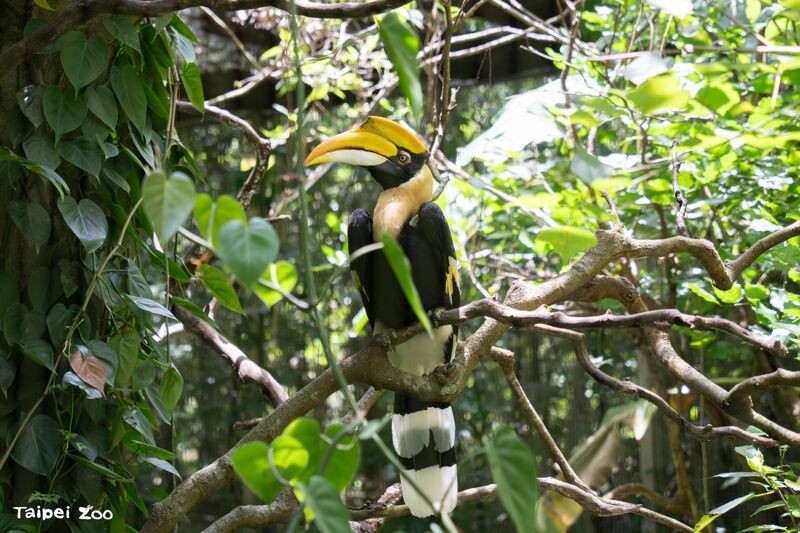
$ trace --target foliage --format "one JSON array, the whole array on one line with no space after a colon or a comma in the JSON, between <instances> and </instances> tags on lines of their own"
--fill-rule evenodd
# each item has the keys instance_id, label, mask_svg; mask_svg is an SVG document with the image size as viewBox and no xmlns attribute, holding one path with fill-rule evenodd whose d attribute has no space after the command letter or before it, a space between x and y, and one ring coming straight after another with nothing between
<instances>
[{"instance_id":1,"label":"foliage","mask_svg":"<svg viewBox=\"0 0 800 533\"><path fill-rule=\"evenodd\" d=\"M440 88L444 4L415 3L371 20L300 19L293 35L289 16L270 8L229 15L256 64L247 63L234 42L213 32L192 11L141 19L113 14L96 25L69 31L30 60L31 75L2 111L0 232L5 256L0 267L0 437L6 450L0 481L4 502L93 505L114 510L112 530L141 524L151 508L184 479L227 452L241 438L233 423L265 414L264 399L252 384L240 384L228 365L193 337L173 330L185 312L225 335L294 394L326 369L326 356L346 356L367 340L367 319L345 272L347 215L358 207L372 207L379 190L359 171L336 167L306 182L309 217L300 215L296 164L303 146L345 129L369 112L409 121L431 141ZM596 243L593 231L606 227L644 240L677 236L675 187L685 196L687 235L711 241L726 261L735 258L760 238L799 219L798 72L797 42L795 3L738 2L579 3L579 30L569 42L570 13L550 25L542 45L525 11L512 11L526 39L495 43L490 35L515 36L478 13L460 20L458 8L452 85L459 86L440 147L452 166L435 159L446 188L438 201L448 216L463 273L462 302L503 295L517 279L535 283L558 276ZM501 345L516 352L516 373L538 412L576 469L595 474L598 492L639 480L665 494L707 506L691 519L732 529L792 530L797 520L797 449L736 448L723 441L678 440L680 454L674 457L664 417L621 425L619 416L634 418L624 398L588 378L577 366L570 343L521 330L504 336ZM680 327L672 337L681 357L722 387L780 367L797 370L800 333L800 243L796 237L771 249L724 292L686 254L614 262L603 273L629 279L654 307L725 318L784 341L792 355L780 362L724 333ZM266 503L290 487L323 532L346 528L346 508L375 499L400 475L387 449L385 424L336 425L350 405L336 393L269 443L247 443L233 451L233 462L245 485ZM466 488L496 482L499 501L459 504L452 521L465 528L509 530L544 521L535 475L550 472L553 462L494 365L478 365L454 408L459 429L460 485ZM652 388L692 424L719 424L724 414L650 362L638 330L604 329L587 333L594 363L608 373ZM216 122L209 102L235 74L244 88L261 74L250 96L216 103L243 117L272 145L264 167L242 131ZM755 396L755 406L786 427L796 423L797 391L788 387ZM241 483L189 517L199 525L244 501ZM637 528L640 517L591 519L574 504L575 530ZM625 313L619 301L558 303L553 309L575 314ZM411 277L391 240L383 248L402 281ZM235 196L257 168L268 169L249 196ZM679 493L679 464L689 464L691 495ZM48 19L58 13L56 4L37 0L33 13ZM17 522L4 504L0 528L31 527ZM492 78L506 63L518 68L508 83ZM382 398L369 417L380 420L390 403ZM384 527L411 530L416 522L395 520ZM538 74L519 78L523 63ZM45 22L28 20L27 35ZM537 58L550 57L543 75ZM462 339L477 326L466 322Z\"/></svg>"}]
</instances>

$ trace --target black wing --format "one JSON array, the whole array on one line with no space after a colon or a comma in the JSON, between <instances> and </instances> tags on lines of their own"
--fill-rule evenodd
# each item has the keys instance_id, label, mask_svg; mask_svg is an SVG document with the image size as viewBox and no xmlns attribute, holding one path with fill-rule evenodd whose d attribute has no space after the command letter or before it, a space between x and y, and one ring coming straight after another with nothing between
<instances>
[{"instance_id":1,"label":"black wing","mask_svg":"<svg viewBox=\"0 0 800 533\"><path fill-rule=\"evenodd\" d=\"M414 280L425 310L429 311L439 308L453 309L460 306L460 295L458 283L458 273L454 247L450 230L444 215L438 205L432 202L427 202L421 206L417 216L404 227L399 240L411 264Z\"/></svg>"},{"instance_id":2,"label":"black wing","mask_svg":"<svg viewBox=\"0 0 800 533\"><path fill-rule=\"evenodd\" d=\"M371 292L372 282L371 276L372 264L371 254L366 254L351 262L350 267L354 283L359 292L371 326L374 327L373 300ZM373 243L373 224L371 215L364 208L359 208L350 215L348 226L348 249L350 257L359 249Z\"/></svg>"}]
</instances>

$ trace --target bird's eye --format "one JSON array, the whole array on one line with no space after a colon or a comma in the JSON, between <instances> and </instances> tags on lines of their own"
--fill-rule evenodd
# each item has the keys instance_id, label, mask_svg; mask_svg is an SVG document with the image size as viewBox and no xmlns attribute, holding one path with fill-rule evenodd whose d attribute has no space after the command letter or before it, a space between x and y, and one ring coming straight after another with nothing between
<instances>
[{"instance_id":1,"label":"bird's eye","mask_svg":"<svg viewBox=\"0 0 800 533\"><path fill-rule=\"evenodd\" d=\"M409 153L404 151L400 151L397 156L397 158L398 162L402 165L406 165L410 163L411 161L411 157Z\"/></svg>"}]
</instances>

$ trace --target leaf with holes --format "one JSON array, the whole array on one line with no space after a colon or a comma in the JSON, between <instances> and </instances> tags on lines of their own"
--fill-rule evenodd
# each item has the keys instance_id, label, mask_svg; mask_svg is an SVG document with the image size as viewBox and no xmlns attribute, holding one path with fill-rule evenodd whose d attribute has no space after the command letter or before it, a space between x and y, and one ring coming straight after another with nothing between
<instances>
[{"instance_id":1,"label":"leaf with holes","mask_svg":"<svg viewBox=\"0 0 800 533\"><path fill-rule=\"evenodd\" d=\"M85 354L80 349L76 349L70 356L70 365L74 372L85 382L103 394L106 378L106 368L102 361L93 355L87 349Z\"/></svg>"},{"instance_id":2,"label":"leaf with holes","mask_svg":"<svg viewBox=\"0 0 800 533\"><path fill-rule=\"evenodd\" d=\"M60 49L59 55L64 72L76 90L80 89L95 80L104 70L108 60L108 49L104 42L97 36L87 37L83 32L72 30L59 39Z\"/></svg>"},{"instance_id":3,"label":"leaf with holes","mask_svg":"<svg viewBox=\"0 0 800 533\"><path fill-rule=\"evenodd\" d=\"M46 242L49 238L51 230L51 222L49 213L41 205L34 203L28 203L17 200L13 200L8 203L7 208L9 214L17 227L38 247Z\"/></svg>"},{"instance_id":4,"label":"leaf with holes","mask_svg":"<svg viewBox=\"0 0 800 533\"><path fill-rule=\"evenodd\" d=\"M219 233L219 255L225 264L242 284L249 287L257 281L266 268L276 257L279 246L278 237L271 225L262 218L251 218L247 224L239 220L234 220L227 223L222 227Z\"/></svg>"},{"instance_id":5,"label":"leaf with holes","mask_svg":"<svg viewBox=\"0 0 800 533\"><path fill-rule=\"evenodd\" d=\"M106 218L100 207L90 199L82 199L78 204L70 197L66 197L58 201L58 208L68 226L79 239L90 254L101 246L107 237L108 227Z\"/></svg>"},{"instance_id":6,"label":"leaf with holes","mask_svg":"<svg viewBox=\"0 0 800 533\"><path fill-rule=\"evenodd\" d=\"M146 214L151 223L156 234L162 243L166 243L178 230L192 210L195 192L195 186L191 179L181 172L173 172L168 179L163 171L156 171L146 177L142 186L143 206Z\"/></svg>"}]
</instances>

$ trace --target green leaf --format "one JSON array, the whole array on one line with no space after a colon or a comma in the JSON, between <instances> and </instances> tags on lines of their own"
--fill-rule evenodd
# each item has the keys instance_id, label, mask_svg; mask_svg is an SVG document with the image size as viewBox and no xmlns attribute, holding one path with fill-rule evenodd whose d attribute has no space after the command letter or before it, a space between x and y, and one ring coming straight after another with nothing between
<instances>
[{"instance_id":1,"label":"green leaf","mask_svg":"<svg viewBox=\"0 0 800 533\"><path fill-rule=\"evenodd\" d=\"M202 113L204 112L204 96L201 75L200 71L196 64L191 62L184 62L181 71L181 79L185 90L189 99L195 108Z\"/></svg>"},{"instance_id":2,"label":"green leaf","mask_svg":"<svg viewBox=\"0 0 800 533\"><path fill-rule=\"evenodd\" d=\"M272 455L273 464L278 471L280 476L291 481L296 481L301 474L306 470L310 460L310 452L304 445L304 443L299 440L287 435L280 435L274 439L270 446Z\"/></svg>"},{"instance_id":3,"label":"green leaf","mask_svg":"<svg viewBox=\"0 0 800 533\"><path fill-rule=\"evenodd\" d=\"M284 486L273 475L269 462L269 446L262 442L252 442L241 445L232 452L232 461L234 469L248 488L266 503L272 502Z\"/></svg>"},{"instance_id":4,"label":"green leaf","mask_svg":"<svg viewBox=\"0 0 800 533\"><path fill-rule=\"evenodd\" d=\"M51 230L51 222L49 213L43 207L36 203L28 203L17 200L11 200L7 206L8 212L15 224L34 244L37 248L46 242L49 238Z\"/></svg>"},{"instance_id":5,"label":"green leaf","mask_svg":"<svg viewBox=\"0 0 800 533\"><path fill-rule=\"evenodd\" d=\"M54 370L54 366L53 351L51 345L42 339L33 339L25 341L18 345L23 354L30 359L40 365L52 371Z\"/></svg>"},{"instance_id":6,"label":"green leaf","mask_svg":"<svg viewBox=\"0 0 800 533\"><path fill-rule=\"evenodd\" d=\"M270 264L266 271L262 274L257 284L252 287L257 296L266 306L271 307L282 300L284 297L282 293L275 289L279 287L284 293L289 293L293 290L297 283L298 277L295 266L290 263L283 261L279 261Z\"/></svg>"},{"instance_id":7,"label":"green leaf","mask_svg":"<svg viewBox=\"0 0 800 533\"><path fill-rule=\"evenodd\" d=\"M137 307L149 313L175 320L177 320L171 312L165 307L159 303L147 298L134 296L129 294L124 295Z\"/></svg>"},{"instance_id":8,"label":"green leaf","mask_svg":"<svg viewBox=\"0 0 800 533\"><path fill-rule=\"evenodd\" d=\"M142 186L143 206L146 214L152 225L155 232L162 244L167 242L178 230L191 211L194 202L195 188L194 184L190 178L181 172L174 172L168 179L163 171L156 171L146 177Z\"/></svg>"},{"instance_id":9,"label":"green leaf","mask_svg":"<svg viewBox=\"0 0 800 533\"><path fill-rule=\"evenodd\" d=\"M18 107L26 118L37 128L44 122L44 118L42 104L44 87L36 85L27 85L17 92L17 99Z\"/></svg>"},{"instance_id":10,"label":"green leaf","mask_svg":"<svg viewBox=\"0 0 800 533\"><path fill-rule=\"evenodd\" d=\"M88 109L112 130L115 130L118 120L118 109L116 101L112 92L106 85L95 87L88 87L85 92Z\"/></svg>"},{"instance_id":11,"label":"green leaf","mask_svg":"<svg viewBox=\"0 0 800 533\"><path fill-rule=\"evenodd\" d=\"M741 298L743 294L743 291L740 284L736 283L728 290L721 290L714 286L712 286L714 293L720 301L726 304L734 304L738 302Z\"/></svg>"},{"instance_id":12,"label":"green leaf","mask_svg":"<svg viewBox=\"0 0 800 533\"><path fill-rule=\"evenodd\" d=\"M58 208L68 226L79 239L89 253L93 252L101 246L107 237L108 229L106 218L99 206L90 199L82 199L78 204L70 197L66 197L58 201Z\"/></svg>"},{"instance_id":13,"label":"green leaf","mask_svg":"<svg viewBox=\"0 0 800 533\"><path fill-rule=\"evenodd\" d=\"M180 475L176 468L170 463L161 459L154 457L147 457L143 459L149 463L161 470L168 472L175 476L179 479L181 479Z\"/></svg>"},{"instance_id":14,"label":"green leaf","mask_svg":"<svg viewBox=\"0 0 800 533\"><path fill-rule=\"evenodd\" d=\"M498 496L511 518L518 532L530 531L532 524L536 523L536 502L538 497L537 464L532 452L513 430L507 427L498 427L493 433L491 440L484 436L484 442L488 457L493 479L497 485Z\"/></svg>"},{"instance_id":15,"label":"green leaf","mask_svg":"<svg viewBox=\"0 0 800 533\"><path fill-rule=\"evenodd\" d=\"M110 340L110 345L117 355L118 361L118 365L114 383L117 388L127 388L130 384L131 377L138 362L138 358L140 343L140 336L134 331L121 335L117 335Z\"/></svg>"},{"instance_id":16,"label":"green leaf","mask_svg":"<svg viewBox=\"0 0 800 533\"><path fill-rule=\"evenodd\" d=\"M587 250L596 244L596 237L592 232L579 228L568 226L561 226L559 227L542 229L537 235L536 240L546 242L552 245L554 249L560 256L563 264L569 263L576 255Z\"/></svg>"},{"instance_id":17,"label":"green leaf","mask_svg":"<svg viewBox=\"0 0 800 533\"><path fill-rule=\"evenodd\" d=\"M76 90L80 89L95 80L104 71L108 58L108 49L103 41L96 36L87 37L83 32L72 30L59 39L60 47L60 59L64 72Z\"/></svg>"},{"instance_id":18,"label":"green leaf","mask_svg":"<svg viewBox=\"0 0 800 533\"><path fill-rule=\"evenodd\" d=\"M309 506L314 515L316 527L323 533L350 533L349 518L349 512L343 503L336 487L328 480L319 476L312 476L308 485L301 485L301 489L304 495L305 504Z\"/></svg>"},{"instance_id":19,"label":"green leaf","mask_svg":"<svg viewBox=\"0 0 800 533\"><path fill-rule=\"evenodd\" d=\"M324 472L324 477L334 485L340 492L346 489L357 472L360 460L360 448L358 438L354 435L350 434L343 437L337 445ZM331 442L345 427L341 424L333 424L326 430L325 434Z\"/></svg>"},{"instance_id":20,"label":"green leaf","mask_svg":"<svg viewBox=\"0 0 800 533\"><path fill-rule=\"evenodd\" d=\"M398 74L401 88L409 103L416 118L421 118L424 102L423 94L419 78L420 66L417 57L419 50L419 39L408 24L404 21L394 12L390 12L381 18L378 23L380 36L384 44L386 53Z\"/></svg>"},{"instance_id":21,"label":"green leaf","mask_svg":"<svg viewBox=\"0 0 800 533\"><path fill-rule=\"evenodd\" d=\"M71 459L80 464L98 473L103 476L116 481L123 482L128 481L128 478L122 476L104 466L74 454L68 454Z\"/></svg>"},{"instance_id":22,"label":"green leaf","mask_svg":"<svg viewBox=\"0 0 800 533\"><path fill-rule=\"evenodd\" d=\"M201 236L210 242L210 234L211 232L209 223L213 214L214 203L210 195L206 193L201 193L196 196L194 206L194 215L195 223Z\"/></svg>"},{"instance_id":23,"label":"green leaf","mask_svg":"<svg viewBox=\"0 0 800 533\"><path fill-rule=\"evenodd\" d=\"M54 346L62 346L66 338L68 328L75 314L75 309L72 308L68 309L63 303L57 303L51 307L47 314L47 329Z\"/></svg>"},{"instance_id":24,"label":"green leaf","mask_svg":"<svg viewBox=\"0 0 800 533\"><path fill-rule=\"evenodd\" d=\"M200 278L203 283L220 303L227 308L237 313L244 314L244 311L234 288L225 274L212 266L204 264L199 267L200 273Z\"/></svg>"},{"instance_id":25,"label":"green leaf","mask_svg":"<svg viewBox=\"0 0 800 533\"><path fill-rule=\"evenodd\" d=\"M62 439L57 422L45 415L40 414L33 417L27 427L21 434L11 454L12 459L26 469L41 475L46 476L51 472L60 454Z\"/></svg>"},{"instance_id":26,"label":"green leaf","mask_svg":"<svg viewBox=\"0 0 800 533\"><path fill-rule=\"evenodd\" d=\"M723 114L741 101L739 94L732 84L728 83L715 83L704 87L696 94L695 99L709 109L719 114Z\"/></svg>"},{"instance_id":27,"label":"green leaf","mask_svg":"<svg viewBox=\"0 0 800 533\"><path fill-rule=\"evenodd\" d=\"M34 340L40 340L46 329L46 318L43 313L36 311L29 311L25 305L17 301L7 307L4 314L2 327L5 339L9 345L18 344L22 344Z\"/></svg>"},{"instance_id":28,"label":"green leaf","mask_svg":"<svg viewBox=\"0 0 800 533\"><path fill-rule=\"evenodd\" d=\"M141 50L138 35L135 27L128 17L120 15L113 15L103 21L105 27L118 41L135 50L141 54Z\"/></svg>"},{"instance_id":29,"label":"green leaf","mask_svg":"<svg viewBox=\"0 0 800 533\"><path fill-rule=\"evenodd\" d=\"M173 46L171 47L182 55L184 59L184 65L188 64L192 64L195 62L196 56L193 44L191 40L182 35L171 27L168 33Z\"/></svg>"},{"instance_id":30,"label":"green leaf","mask_svg":"<svg viewBox=\"0 0 800 533\"><path fill-rule=\"evenodd\" d=\"M123 441L126 448L143 457L155 457L168 461L176 458L176 454L172 452L144 442L137 439L138 433L131 431L126 433Z\"/></svg>"},{"instance_id":31,"label":"green leaf","mask_svg":"<svg viewBox=\"0 0 800 533\"><path fill-rule=\"evenodd\" d=\"M650 115L669 110L680 110L687 107L689 99L689 92L680 88L680 80L672 74L664 74L650 79L629 93L628 97L631 101L643 114Z\"/></svg>"},{"instance_id":32,"label":"green leaf","mask_svg":"<svg viewBox=\"0 0 800 533\"><path fill-rule=\"evenodd\" d=\"M247 217L245 212L239 201L229 195L222 195L217 200L212 209L210 214L211 220L210 231L207 223L204 231L210 232L210 240L215 249L218 249L219 244L218 239L218 235L221 228L227 223L233 220L239 220L246 223Z\"/></svg>"},{"instance_id":33,"label":"green leaf","mask_svg":"<svg viewBox=\"0 0 800 533\"><path fill-rule=\"evenodd\" d=\"M407 300L418 319L425 329L428 334L433 338L433 330L429 319L422 305L421 299L414 282L410 263L398 242L388 234L385 233L380 237L383 244L383 252Z\"/></svg>"},{"instance_id":34,"label":"green leaf","mask_svg":"<svg viewBox=\"0 0 800 533\"><path fill-rule=\"evenodd\" d=\"M308 481L316 471L324 453L321 449L323 445L321 437L321 428L319 422L313 419L306 417L302 417L294 420L284 429L282 435L289 436L302 443L303 447L309 452L310 460L304 472L297 476L301 481Z\"/></svg>"},{"instance_id":35,"label":"green leaf","mask_svg":"<svg viewBox=\"0 0 800 533\"><path fill-rule=\"evenodd\" d=\"M102 164L103 158L96 141L83 136L79 136L71 141L65 141L60 143L58 149L59 153L64 159L93 176L98 178Z\"/></svg>"},{"instance_id":36,"label":"green leaf","mask_svg":"<svg viewBox=\"0 0 800 533\"><path fill-rule=\"evenodd\" d=\"M719 303L717 299L714 295L698 285L697 283L692 282L687 285L690 291L704 300L710 303L717 304Z\"/></svg>"},{"instance_id":37,"label":"green leaf","mask_svg":"<svg viewBox=\"0 0 800 533\"><path fill-rule=\"evenodd\" d=\"M754 492L750 492L750 493L730 501L710 511L709 514L705 515L695 524L694 529L696 533L700 532L720 516L733 509L739 505L757 496Z\"/></svg>"},{"instance_id":38,"label":"green leaf","mask_svg":"<svg viewBox=\"0 0 800 533\"><path fill-rule=\"evenodd\" d=\"M40 176L51 183L55 187L59 194L59 196L63 198L65 194L69 194L69 188L65 181L52 169L21 157L4 147L0 146L0 161L5 161L10 160L22 166L26 169Z\"/></svg>"},{"instance_id":39,"label":"green leaf","mask_svg":"<svg viewBox=\"0 0 800 533\"><path fill-rule=\"evenodd\" d=\"M277 256L279 245L277 234L268 222L260 218L251 218L247 224L239 220L234 220L227 223L222 227L219 233L219 256L242 284L249 287L257 281L266 268Z\"/></svg>"},{"instance_id":40,"label":"green leaf","mask_svg":"<svg viewBox=\"0 0 800 533\"><path fill-rule=\"evenodd\" d=\"M571 162L570 170L587 184L591 184L596 180L609 177L613 174L613 169L588 152L580 144L576 144L574 156Z\"/></svg>"},{"instance_id":41,"label":"green leaf","mask_svg":"<svg viewBox=\"0 0 800 533\"><path fill-rule=\"evenodd\" d=\"M0 351L0 390L5 396L8 389L13 383L16 376L16 367L13 361L6 358L4 354Z\"/></svg>"},{"instance_id":42,"label":"green leaf","mask_svg":"<svg viewBox=\"0 0 800 533\"><path fill-rule=\"evenodd\" d=\"M74 98L74 92L70 90L66 96L59 87L54 85L50 85L45 88L43 99L43 110L47 122L56 134L56 143L66 133L78 128L83 122L87 113L87 106L83 95Z\"/></svg>"},{"instance_id":43,"label":"green leaf","mask_svg":"<svg viewBox=\"0 0 800 533\"><path fill-rule=\"evenodd\" d=\"M123 110L139 132L145 134L147 107L147 101L142 82L134 67L126 64L120 67L116 65L112 67L110 74L111 85Z\"/></svg>"},{"instance_id":44,"label":"green leaf","mask_svg":"<svg viewBox=\"0 0 800 533\"><path fill-rule=\"evenodd\" d=\"M180 399L183 390L184 380L179 371L174 366L170 366L165 372L161 380L159 393L165 407L172 412Z\"/></svg>"},{"instance_id":45,"label":"green leaf","mask_svg":"<svg viewBox=\"0 0 800 533\"><path fill-rule=\"evenodd\" d=\"M23 143L23 149L27 158L31 161L48 168L53 169L57 168L61 162L61 158L55 148L51 139L47 136L40 134L36 134L27 138Z\"/></svg>"}]
</instances>

